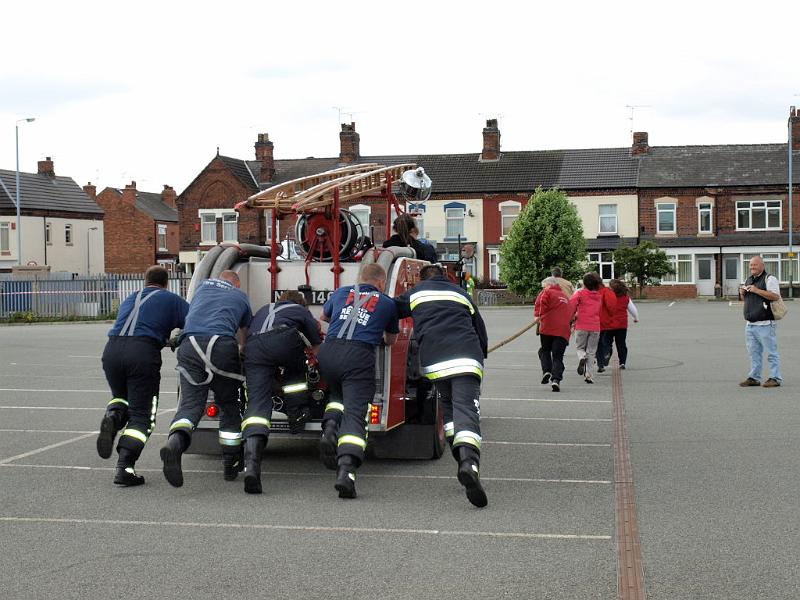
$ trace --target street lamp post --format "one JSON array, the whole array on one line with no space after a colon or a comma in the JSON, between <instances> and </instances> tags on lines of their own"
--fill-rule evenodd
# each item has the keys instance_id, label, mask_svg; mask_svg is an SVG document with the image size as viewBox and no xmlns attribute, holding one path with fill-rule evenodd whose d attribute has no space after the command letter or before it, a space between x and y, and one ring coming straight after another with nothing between
<instances>
[{"instance_id":1,"label":"street lamp post","mask_svg":"<svg viewBox=\"0 0 800 600\"><path fill-rule=\"evenodd\" d=\"M793 276L795 267L797 264L793 250L793 148L793 123L795 116L795 106L790 106L790 117L788 121L788 231L788 253L790 260L791 267L790 271L788 297L793 298Z\"/></svg>"},{"instance_id":2,"label":"street lamp post","mask_svg":"<svg viewBox=\"0 0 800 600\"><path fill-rule=\"evenodd\" d=\"M35 118L31 117L17 120L15 124L16 161L16 217L17 241L18 265L21 265L22 254L21 235L21 217L20 182L19 157L19 123L24 122L33 122Z\"/></svg>"},{"instance_id":3,"label":"street lamp post","mask_svg":"<svg viewBox=\"0 0 800 600\"><path fill-rule=\"evenodd\" d=\"M89 238L90 232L98 229L98 227L94 226L96 227L91 227L87 229L87 237L86 235L87 241L87 278L90 274L90 251Z\"/></svg>"}]
</instances>

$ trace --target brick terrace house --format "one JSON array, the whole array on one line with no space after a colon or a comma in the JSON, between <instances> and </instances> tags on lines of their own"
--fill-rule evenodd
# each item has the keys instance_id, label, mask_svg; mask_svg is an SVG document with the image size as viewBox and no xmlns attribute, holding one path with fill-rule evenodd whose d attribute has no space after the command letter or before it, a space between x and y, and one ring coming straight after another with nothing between
<instances>
[{"instance_id":1,"label":"brick terrace house","mask_svg":"<svg viewBox=\"0 0 800 600\"><path fill-rule=\"evenodd\" d=\"M37 173L20 172L21 218L21 255L17 243L16 214L16 171L0 169L0 272L10 272L15 265L49 267L52 272L65 272L73 275L102 272L104 268L103 254L104 222L103 210L71 177L56 176L52 159L48 157L38 163Z\"/></svg>"},{"instance_id":2,"label":"brick terrace house","mask_svg":"<svg viewBox=\"0 0 800 600\"><path fill-rule=\"evenodd\" d=\"M107 273L143 273L150 265L161 264L171 271L176 270L179 240L178 235L178 212L176 206L176 193L171 186L165 185L161 193L137 191L135 180L121 189L108 187L96 195L96 201L105 211L105 263ZM96 187L89 184L83 188L90 197L95 197Z\"/></svg>"}]
</instances>

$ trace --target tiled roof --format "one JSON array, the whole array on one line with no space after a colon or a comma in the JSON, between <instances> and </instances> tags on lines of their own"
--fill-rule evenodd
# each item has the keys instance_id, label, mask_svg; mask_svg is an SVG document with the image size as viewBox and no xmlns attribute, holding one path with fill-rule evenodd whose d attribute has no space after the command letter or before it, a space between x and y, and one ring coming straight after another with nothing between
<instances>
[{"instance_id":1,"label":"tiled roof","mask_svg":"<svg viewBox=\"0 0 800 600\"><path fill-rule=\"evenodd\" d=\"M172 222L178 223L178 214L177 209L165 204L160 193L141 192L137 190L136 195L136 208L144 212L157 221Z\"/></svg>"},{"instance_id":2,"label":"tiled roof","mask_svg":"<svg viewBox=\"0 0 800 600\"><path fill-rule=\"evenodd\" d=\"M80 186L71 178L62 176L51 177L46 175L20 172L20 187L22 211L29 210L46 210L66 212L92 213L102 215L103 211L93 200L89 198ZM15 171L0 169L0 211L16 210L15 200L16 194Z\"/></svg>"},{"instance_id":3,"label":"tiled roof","mask_svg":"<svg viewBox=\"0 0 800 600\"><path fill-rule=\"evenodd\" d=\"M597 238L587 239L587 251L610 250L623 246L635 247L638 243L638 238L622 238L614 236L602 236Z\"/></svg>"},{"instance_id":4,"label":"tiled roof","mask_svg":"<svg viewBox=\"0 0 800 600\"><path fill-rule=\"evenodd\" d=\"M642 156L638 184L640 188L667 187L711 187L767 185L786 185L788 180L788 154L786 144L752 144L746 145L690 146L650 147L648 154ZM794 152L793 162L800 167L800 153ZM794 183L800 183L800 174L797 168L793 174Z\"/></svg>"},{"instance_id":5,"label":"tiled roof","mask_svg":"<svg viewBox=\"0 0 800 600\"><path fill-rule=\"evenodd\" d=\"M251 172L245 160L219 155L218 157L232 172L241 182L255 193L258 189L256 181L259 171Z\"/></svg>"}]
</instances>

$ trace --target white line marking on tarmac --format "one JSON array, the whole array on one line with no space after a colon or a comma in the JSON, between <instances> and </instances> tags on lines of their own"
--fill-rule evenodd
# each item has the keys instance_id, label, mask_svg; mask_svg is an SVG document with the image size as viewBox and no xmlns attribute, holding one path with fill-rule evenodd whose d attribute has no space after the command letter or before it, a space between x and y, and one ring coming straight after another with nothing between
<instances>
[{"instance_id":1,"label":"white line marking on tarmac","mask_svg":"<svg viewBox=\"0 0 800 600\"><path fill-rule=\"evenodd\" d=\"M500 401L523 402L543 402L566 403L595 403L610 404L611 400L585 400L563 399L524 398L491 397L481 397L480 401Z\"/></svg>"},{"instance_id":2,"label":"white line marking on tarmac","mask_svg":"<svg viewBox=\"0 0 800 600\"><path fill-rule=\"evenodd\" d=\"M673 306L675 303L675 301L672 302L668 304L668 308Z\"/></svg>"},{"instance_id":3,"label":"white line marking on tarmac","mask_svg":"<svg viewBox=\"0 0 800 600\"><path fill-rule=\"evenodd\" d=\"M82 440L94 435L96 433L90 433L66 440L40 448L32 451L7 458L0 461L0 465L6 465L16 460L29 457L52 449Z\"/></svg>"},{"instance_id":4,"label":"white line marking on tarmac","mask_svg":"<svg viewBox=\"0 0 800 600\"><path fill-rule=\"evenodd\" d=\"M599 443L572 443L550 442L523 442L501 441L497 441L483 440L481 444L510 445L533 446L553 446L576 447L602 447L606 448L611 447L611 444Z\"/></svg>"},{"instance_id":5,"label":"white line marking on tarmac","mask_svg":"<svg viewBox=\"0 0 800 600\"><path fill-rule=\"evenodd\" d=\"M506 416L481 416L481 421L489 419L516 420L550 421L579 422L597 422L610 423L612 419L575 418L560 418L538 417L528 417Z\"/></svg>"},{"instance_id":6,"label":"white line marking on tarmac","mask_svg":"<svg viewBox=\"0 0 800 600\"><path fill-rule=\"evenodd\" d=\"M586 540L609 541L611 536L604 535L506 532L478 531L457 531L417 529L314 526L258 524L191 522L115 520L29 517L0 517L0 521L22 523L80 524L89 525L158 526L167 526L187 528L206 528L252 530L261 530L344 533L428 535L490 537L506 538L539 539Z\"/></svg>"},{"instance_id":7,"label":"white line marking on tarmac","mask_svg":"<svg viewBox=\"0 0 800 600\"><path fill-rule=\"evenodd\" d=\"M534 353L538 354L538 350L495 350L492 354L503 353L518 354L523 353L527 354L529 353L533 354Z\"/></svg>"},{"instance_id":8,"label":"white line marking on tarmac","mask_svg":"<svg viewBox=\"0 0 800 600\"><path fill-rule=\"evenodd\" d=\"M529 483L583 484L592 485L610 485L613 481L607 480L556 479L540 478L481 477L481 481ZM94 471L111 472L116 469L112 467L95 467L68 465L15 464L0 464L4 467L44 469ZM394 479L450 480L457 480L455 476L435 475L387 475L381 474L359 473L359 478ZM309 477L331 477L329 472L296 472L274 471L262 471L262 475L266 476ZM185 469L181 471L186 473L219 475L220 470L196 469ZM162 469L137 468L137 473L161 473Z\"/></svg>"},{"instance_id":9,"label":"white line marking on tarmac","mask_svg":"<svg viewBox=\"0 0 800 600\"><path fill-rule=\"evenodd\" d=\"M0 409L7 409L14 410L18 409L23 410L73 410L78 411L82 410L87 411L106 411L105 407L63 407L41 406L4 406L0 406Z\"/></svg>"},{"instance_id":10,"label":"white line marking on tarmac","mask_svg":"<svg viewBox=\"0 0 800 600\"><path fill-rule=\"evenodd\" d=\"M59 393L96 393L109 394L109 390L86 390L64 389L43 389L21 388L0 388L0 392L36 392ZM160 395L171 394L177 394L177 391L161 391Z\"/></svg>"},{"instance_id":11,"label":"white line marking on tarmac","mask_svg":"<svg viewBox=\"0 0 800 600\"><path fill-rule=\"evenodd\" d=\"M101 356L87 355L68 355L69 358L84 358L101 359Z\"/></svg>"}]
</instances>

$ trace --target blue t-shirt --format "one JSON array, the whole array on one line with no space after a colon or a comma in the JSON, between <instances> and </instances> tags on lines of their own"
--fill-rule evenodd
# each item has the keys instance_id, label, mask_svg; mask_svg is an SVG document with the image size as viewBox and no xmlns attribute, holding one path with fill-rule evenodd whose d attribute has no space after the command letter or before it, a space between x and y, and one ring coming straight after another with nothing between
<instances>
[{"instance_id":1,"label":"blue t-shirt","mask_svg":"<svg viewBox=\"0 0 800 600\"><path fill-rule=\"evenodd\" d=\"M282 310L276 311L273 323L273 330L284 325L297 329L307 338L312 346L318 345L321 341L318 323L307 308L290 301L282 301L275 303L275 309L286 306ZM267 304L257 311L250 325L249 337L259 335L260 330L268 316L271 305Z\"/></svg>"},{"instance_id":2,"label":"blue t-shirt","mask_svg":"<svg viewBox=\"0 0 800 600\"><path fill-rule=\"evenodd\" d=\"M145 287L141 296L143 300L154 294L156 294L141 305L137 321L132 333L133 336L145 336L157 340L160 344L165 345L172 330L176 328L183 328L190 305L181 297L160 287ZM134 306L138 292L134 292L125 299L119 309L117 320L108 334L109 337L119 336Z\"/></svg>"},{"instance_id":3,"label":"blue t-shirt","mask_svg":"<svg viewBox=\"0 0 800 600\"><path fill-rule=\"evenodd\" d=\"M366 284L359 284L361 298L370 297L360 309L352 339L377 346L381 343L384 331L392 334L399 333L399 323L395 304L393 300L380 292L373 286ZM355 293L354 287L346 286L338 289L330 296L323 308L323 314L330 319L326 340L335 340L351 312Z\"/></svg>"},{"instance_id":4,"label":"blue t-shirt","mask_svg":"<svg viewBox=\"0 0 800 600\"><path fill-rule=\"evenodd\" d=\"M182 339L187 336L211 336L215 335L235 337L239 328L249 326L252 316L249 300L246 294L228 282L218 279L206 279L198 286L190 305L183 332Z\"/></svg>"}]
</instances>

